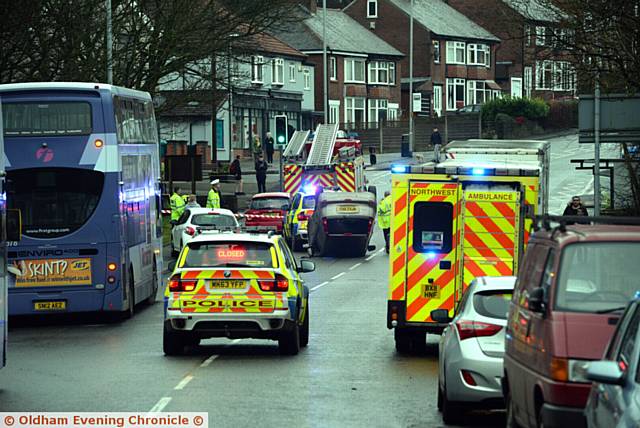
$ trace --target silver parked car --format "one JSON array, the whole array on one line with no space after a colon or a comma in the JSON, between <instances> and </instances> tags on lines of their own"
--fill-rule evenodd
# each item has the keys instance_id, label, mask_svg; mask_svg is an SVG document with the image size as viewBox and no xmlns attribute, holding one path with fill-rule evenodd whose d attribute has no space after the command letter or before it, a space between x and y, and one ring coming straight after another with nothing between
<instances>
[{"instance_id":1,"label":"silver parked car","mask_svg":"<svg viewBox=\"0 0 640 428\"><path fill-rule=\"evenodd\" d=\"M457 422L465 411L478 408L499 408L504 406L501 384L501 377L503 373L503 358L505 346L504 336L508 310L515 283L515 277L476 277L469 286L462 297L456 316L451 321L446 310L442 309L432 311L431 316L436 322L450 323L442 334L439 346L439 366L438 409L442 411L444 422L448 424Z\"/></svg>"},{"instance_id":2,"label":"silver parked car","mask_svg":"<svg viewBox=\"0 0 640 428\"><path fill-rule=\"evenodd\" d=\"M637 297L628 304L622 318L618 321L616 330L604 355L604 360L591 362L586 372L586 377L593 382L587 404L584 411L589 428L630 428L640 426L640 301ZM613 310L612 315L617 311Z\"/></svg>"}]
</instances>

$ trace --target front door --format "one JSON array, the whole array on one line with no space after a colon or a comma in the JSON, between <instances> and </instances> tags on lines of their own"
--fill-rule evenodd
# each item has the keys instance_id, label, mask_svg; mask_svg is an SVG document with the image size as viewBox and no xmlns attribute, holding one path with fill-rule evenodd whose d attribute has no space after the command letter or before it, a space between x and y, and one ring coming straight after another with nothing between
<instances>
[{"instance_id":1,"label":"front door","mask_svg":"<svg viewBox=\"0 0 640 428\"><path fill-rule=\"evenodd\" d=\"M452 316L455 305L461 296L457 286L457 272L458 266L456 262L459 238L458 227L460 185L456 183L410 181L407 246L406 251L407 256L406 285L406 320L410 322L433 322L430 317L430 312L437 308L447 309Z\"/></svg>"},{"instance_id":2,"label":"front door","mask_svg":"<svg viewBox=\"0 0 640 428\"><path fill-rule=\"evenodd\" d=\"M433 109L434 113L437 117L441 117L442 115L442 86L438 85L434 85L433 88Z\"/></svg>"}]
</instances>

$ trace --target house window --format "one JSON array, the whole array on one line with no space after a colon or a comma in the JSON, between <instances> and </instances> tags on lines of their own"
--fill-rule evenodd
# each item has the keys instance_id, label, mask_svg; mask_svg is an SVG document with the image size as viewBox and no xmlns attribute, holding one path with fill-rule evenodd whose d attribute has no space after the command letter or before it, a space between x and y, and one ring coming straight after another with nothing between
<instances>
[{"instance_id":1,"label":"house window","mask_svg":"<svg viewBox=\"0 0 640 428\"><path fill-rule=\"evenodd\" d=\"M433 51L434 63L440 64L440 42L438 41L433 41L432 43L433 49Z\"/></svg>"},{"instance_id":2,"label":"house window","mask_svg":"<svg viewBox=\"0 0 640 428\"><path fill-rule=\"evenodd\" d=\"M482 65L488 67L490 66L490 46L483 44L467 44L467 64L472 65Z\"/></svg>"},{"instance_id":3,"label":"house window","mask_svg":"<svg viewBox=\"0 0 640 428\"><path fill-rule=\"evenodd\" d=\"M252 62L251 83L264 83L264 58L261 56L252 56Z\"/></svg>"},{"instance_id":4,"label":"house window","mask_svg":"<svg viewBox=\"0 0 640 428\"><path fill-rule=\"evenodd\" d=\"M365 61L361 59L345 58L345 83L365 83Z\"/></svg>"},{"instance_id":5,"label":"house window","mask_svg":"<svg viewBox=\"0 0 640 428\"><path fill-rule=\"evenodd\" d=\"M296 81L296 64L292 63L290 64L289 65L289 81L293 83L297 82Z\"/></svg>"},{"instance_id":6,"label":"house window","mask_svg":"<svg viewBox=\"0 0 640 428\"><path fill-rule=\"evenodd\" d=\"M536 46L544 46L546 41L545 38L546 28L543 26L536 26Z\"/></svg>"},{"instance_id":7,"label":"house window","mask_svg":"<svg viewBox=\"0 0 640 428\"><path fill-rule=\"evenodd\" d=\"M491 91L489 87L485 81L473 81L469 80L467 83L467 95L466 104L482 104L491 99Z\"/></svg>"},{"instance_id":8,"label":"house window","mask_svg":"<svg viewBox=\"0 0 640 428\"><path fill-rule=\"evenodd\" d=\"M277 58L272 61L272 84L283 85L284 81L284 60L281 58Z\"/></svg>"},{"instance_id":9,"label":"house window","mask_svg":"<svg viewBox=\"0 0 640 428\"><path fill-rule=\"evenodd\" d=\"M330 100L328 101L329 105L329 123L339 123L339 114L340 100Z\"/></svg>"},{"instance_id":10,"label":"house window","mask_svg":"<svg viewBox=\"0 0 640 428\"><path fill-rule=\"evenodd\" d=\"M345 122L352 123L360 123L364 122L365 112L365 99L360 97L345 97Z\"/></svg>"},{"instance_id":11,"label":"house window","mask_svg":"<svg viewBox=\"0 0 640 428\"><path fill-rule=\"evenodd\" d=\"M449 78L446 79L447 93L447 110L455 110L464 106L465 104L465 79L457 79Z\"/></svg>"},{"instance_id":12,"label":"house window","mask_svg":"<svg viewBox=\"0 0 640 428\"><path fill-rule=\"evenodd\" d=\"M575 71L569 62L562 61L558 61L553 64L554 85L553 89L559 91L572 91L575 89L576 81L576 75Z\"/></svg>"},{"instance_id":13,"label":"house window","mask_svg":"<svg viewBox=\"0 0 640 428\"><path fill-rule=\"evenodd\" d=\"M548 89L552 89L553 80L553 61L536 61L536 89L541 90Z\"/></svg>"},{"instance_id":14,"label":"house window","mask_svg":"<svg viewBox=\"0 0 640 428\"><path fill-rule=\"evenodd\" d=\"M378 14L378 7L377 0L368 0L367 3L367 18L377 18Z\"/></svg>"},{"instance_id":15,"label":"house window","mask_svg":"<svg viewBox=\"0 0 640 428\"><path fill-rule=\"evenodd\" d=\"M368 122L379 122L381 114L386 114L387 110L388 102L386 99L369 99L369 111Z\"/></svg>"},{"instance_id":16,"label":"house window","mask_svg":"<svg viewBox=\"0 0 640 428\"><path fill-rule=\"evenodd\" d=\"M304 89L306 90L310 90L311 86L311 83L310 72L308 68L305 68L303 71L304 83Z\"/></svg>"},{"instance_id":17,"label":"house window","mask_svg":"<svg viewBox=\"0 0 640 428\"><path fill-rule=\"evenodd\" d=\"M532 67L530 66L525 66L524 69L524 93L525 97L531 97L532 85Z\"/></svg>"},{"instance_id":18,"label":"house window","mask_svg":"<svg viewBox=\"0 0 640 428\"><path fill-rule=\"evenodd\" d=\"M336 58L332 56L331 58L330 56L330 80L337 80L337 63Z\"/></svg>"},{"instance_id":19,"label":"house window","mask_svg":"<svg viewBox=\"0 0 640 428\"><path fill-rule=\"evenodd\" d=\"M379 61L372 61L368 63L369 81L370 84L385 84L395 85L396 80L395 71L395 62Z\"/></svg>"},{"instance_id":20,"label":"house window","mask_svg":"<svg viewBox=\"0 0 640 428\"><path fill-rule=\"evenodd\" d=\"M387 120L390 121L397 121L398 119L399 104L395 103L388 103L387 116Z\"/></svg>"},{"instance_id":21,"label":"house window","mask_svg":"<svg viewBox=\"0 0 640 428\"><path fill-rule=\"evenodd\" d=\"M446 44L447 49L446 56L446 64L465 64L465 48L466 46L464 42L447 41Z\"/></svg>"},{"instance_id":22,"label":"house window","mask_svg":"<svg viewBox=\"0 0 640 428\"><path fill-rule=\"evenodd\" d=\"M530 46L531 44L531 26L529 25L525 25L524 28L524 40L525 46Z\"/></svg>"}]
</instances>

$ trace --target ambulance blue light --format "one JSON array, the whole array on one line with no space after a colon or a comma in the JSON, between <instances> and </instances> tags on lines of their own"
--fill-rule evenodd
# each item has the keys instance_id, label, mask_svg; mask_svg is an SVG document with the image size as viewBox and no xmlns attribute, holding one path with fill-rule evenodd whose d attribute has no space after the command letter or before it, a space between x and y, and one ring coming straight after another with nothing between
<instances>
[{"instance_id":1,"label":"ambulance blue light","mask_svg":"<svg viewBox=\"0 0 640 428\"><path fill-rule=\"evenodd\" d=\"M317 190L317 188L315 185L311 184L308 184L303 187L303 193L308 194L315 194Z\"/></svg>"},{"instance_id":2,"label":"ambulance blue light","mask_svg":"<svg viewBox=\"0 0 640 428\"><path fill-rule=\"evenodd\" d=\"M393 165L391 169L392 173L405 173L409 171L409 165Z\"/></svg>"},{"instance_id":3,"label":"ambulance blue light","mask_svg":"<svg viewBox=\"0 0 640 428\"><path fill-rule=\"evenodd\" d=\"M486 173L485 169L483 168L473 168L472 170L472 174L475 175L485 175Z\"/></svg>"},{"instance_id":4,"label":"ambulance blue light","mask_svg":"<svg viewBox=\"0 0 640 428\"><path fill-rule=\"evenodd\" d=\"M432 259L436 257L437 253L435 252L427 252L426 255L427 259Z\"/></svg>"}]
</instances>

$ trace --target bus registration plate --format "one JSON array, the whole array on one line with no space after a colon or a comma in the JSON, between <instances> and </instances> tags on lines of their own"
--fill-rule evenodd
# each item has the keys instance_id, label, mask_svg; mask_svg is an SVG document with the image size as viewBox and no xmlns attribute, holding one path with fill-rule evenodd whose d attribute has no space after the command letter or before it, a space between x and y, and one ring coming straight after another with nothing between
<instances>
[{"instance_id":1,"label":"bus registration plate","mask_svg":"<svg viewBox=\"0 0 640 428\"><path fill-rule=\"evenodd\" d=\"M47 302L34 302L34 310L39 311L51 311L66 310L66 301L49 301Z\"/></svg>"}]
</instances>

